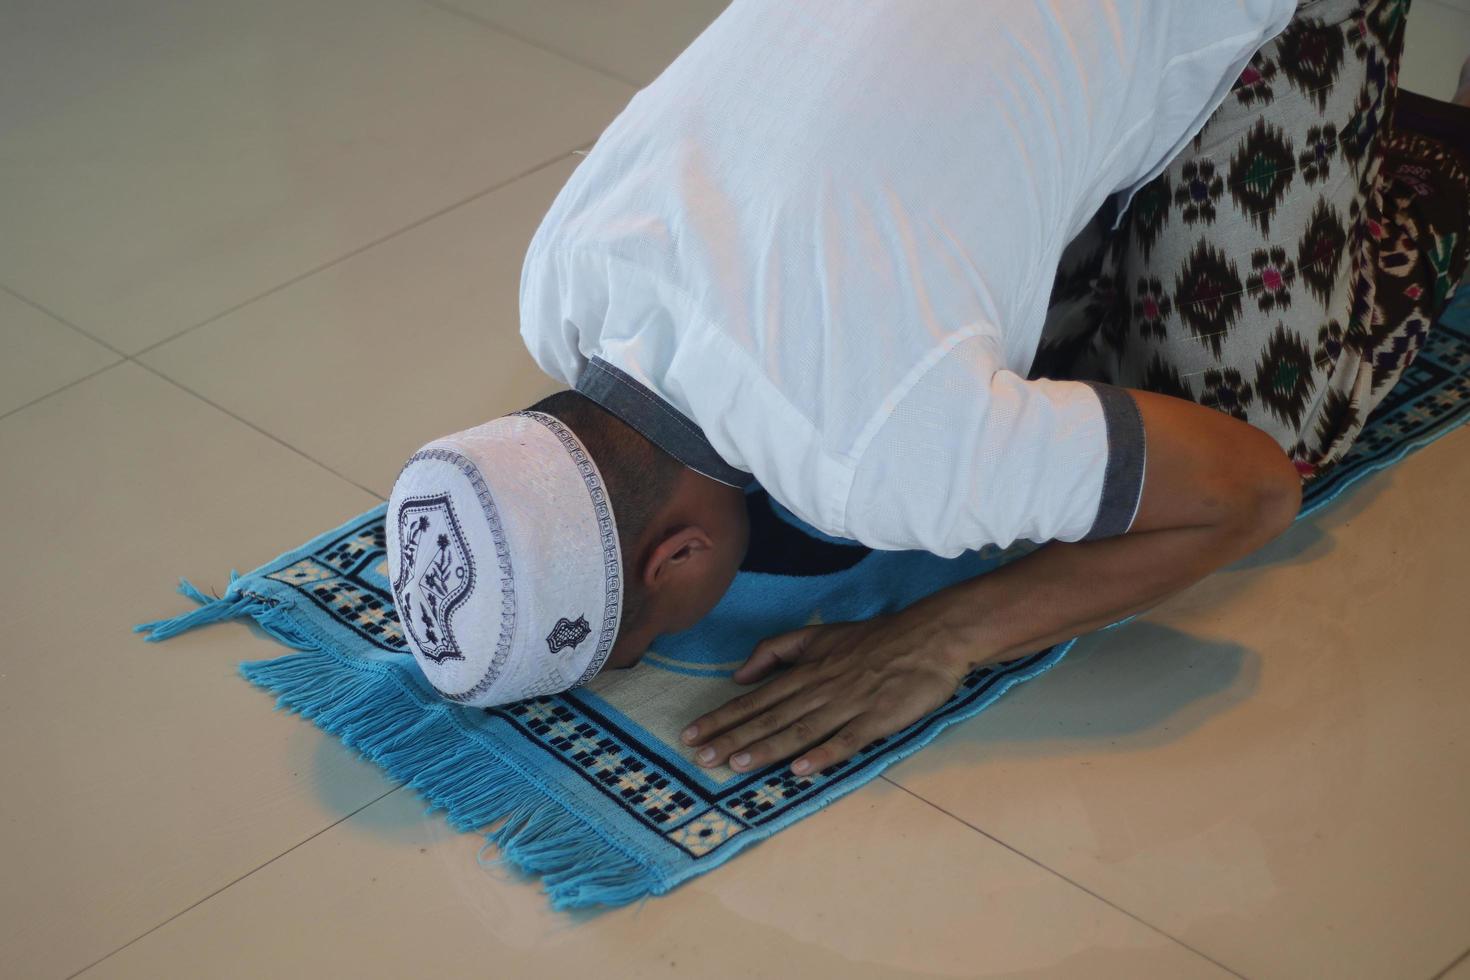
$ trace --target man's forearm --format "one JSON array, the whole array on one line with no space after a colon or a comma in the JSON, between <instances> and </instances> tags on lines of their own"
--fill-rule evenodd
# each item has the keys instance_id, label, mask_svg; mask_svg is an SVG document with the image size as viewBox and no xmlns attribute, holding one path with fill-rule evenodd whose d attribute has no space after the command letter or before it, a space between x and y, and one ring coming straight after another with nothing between
<instances>
[{"instance_id":1,"label":"man's forearm","mask_svg":"<svg viewBox=\"0 0 1470 980\"><path fill-rule=\"evenodd\" d=\"M937 593L912 608L914 615L925 617L946 637L944 647L962 670L1013 659L1108 625L1150 607L1255 549L1261 535L1235 533L1223 527L1202 526L1165 529L1082 543L1054 542L996 571Z\"/></svg>"},{"instance_id":2,"label":"man's forearm","mask_svg":"<svg viewBox=\"0 0 1470 980\"><path fill-rule=\"evenodd\" d=\"M685 744L698 747L699 764L751 771L802 752L790 766L795 776L821 770L849 758L867 744L907 727L949 699L972 667L1024 655L1137 612L1263 544L1289 526L1300 505L1301 484L1293 465L1269 436L1231 417L1180 399L1130 390L1142 418L1147 449L1143 483L1128 534L1084 543L1052 543L993 572L929 596L897 614L867 621L813 625L762 640L733 678L744 685L763 680L783 665L790 669L695 720L683 734Z\"/></svg>"},{"instance_id":3,"label":"man's forearm","mask_svg":"<svg viewBox=\"0 0 1470 980\"><path fill-rule=\"evenodd\" d=\"M1300 482L1290 461L1263 432L1222 414L1178 399L1130 390L1143 418L1148 448L1147 473L1133 532L1116 537L1079 543L1054 542L994 572L935 594L913 607L914 618L936 631L947 659L960 668L1012 659L1111 623L1148 608L1271 540L1292 523L1300 503Z\"/></svg>"}]
</instances>

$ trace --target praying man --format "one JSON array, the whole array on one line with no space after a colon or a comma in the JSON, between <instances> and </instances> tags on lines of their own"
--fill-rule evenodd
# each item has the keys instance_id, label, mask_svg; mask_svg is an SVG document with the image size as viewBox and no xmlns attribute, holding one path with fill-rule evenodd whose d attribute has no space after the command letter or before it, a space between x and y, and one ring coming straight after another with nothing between
<instances>
[{"instance_id":1,"label":"praying man","mask_svg":"<svg viewBox=\"0 0 1470 980\"><path fill-rule=\"evenodd\" d=\"M387 522L390 571L408 642L433 686L455 702L483 706L557 693L637 662L658 636L690 628L719 602L739 569L750 537L745 495L755 485L817 530L877 549L922 549L940 556L1026 540L1040 546L1002 568L870 621L816 624L759 642L732 679L750 689L690 723L682 738L700 764L746 771L785 761L797 775L834 765L941 706L975 667L1017 658L1147 609L1278 536L1299 512L1302 480L1342 455L1372 405L1373 379L1323 323L1346 323L1355 226L1387 123L1360 96L1391 97L1402 19L1385 20L1392 3L1262 0L737 0L608 126L556 198L526 253L520 288L520 334L539 367L567 389L525 410L431 442L408 460L391 494Z\"/></svg>"}]
</instances>

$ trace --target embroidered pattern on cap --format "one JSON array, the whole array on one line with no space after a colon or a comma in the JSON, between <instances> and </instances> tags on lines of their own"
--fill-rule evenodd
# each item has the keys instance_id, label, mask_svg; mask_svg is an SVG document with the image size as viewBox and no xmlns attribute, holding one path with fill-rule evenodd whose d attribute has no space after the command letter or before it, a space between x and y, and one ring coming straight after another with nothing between
<instances>
[{"instance_id":1,"label":"embroidered pattern on cap","mask_svg":"<svg viewBox=\"0 0 1470 980\"><path fill-rule=\"evenodd\" d=\"M462 702L472 700L491 687L499 677L509 657L516 626L516 601L514 579L508 544L498 510L481 473L473 462L457 452L443 447L433 447L414 454L405 465L404 470L418 461L435 460L448 463L456 467L470 483L480 503L494 542L495 556L500 571L501 621L496 648L483 676L474 686L463 692L440 692L449 700ZM469 557L473 568L473 555Z\"/></svg>"},{"instance_id":2,"label":"embroidered pattern on cap","mask_svg":"<svg viewBox=\"0 0 1470 980\"><path fill-rule=\"evenodd\" d=\"M400 505L397 516L400 574L393 584L395 601L401 613L402 625L411 635L420 654L438 663L464 659L453 633L453 614L472 592L475 584L474 563L448 495L407 499Z\"/></svg>"},{"instance_id":3,"label":"embroidered pattern on cap","mask_svg":"<svg viewBox=\"0 0 1470 980\"><path fill-rule=\"evenodd\" d=\"M560 618L546 638L549 651L553 654L568 648L574 649L591 634L591 629L584 614L573 621L565 617Z\"/></svg>"}]
</instances>

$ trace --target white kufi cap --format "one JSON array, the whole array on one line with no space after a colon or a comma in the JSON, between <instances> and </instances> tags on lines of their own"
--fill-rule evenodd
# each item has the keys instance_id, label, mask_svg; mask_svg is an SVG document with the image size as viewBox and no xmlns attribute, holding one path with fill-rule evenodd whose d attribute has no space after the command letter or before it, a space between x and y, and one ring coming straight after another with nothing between
<instances>
[{"instance_id":1,"label":"white kufi cap","mask_svg":"<svg viewBox=\"0 0 1470 980\"><path fill-rule=\"evenodd\" d=\"M400 474L388 502L386 533L391 585L407 642L429 682L450 701L483 708L563 691L589 681L604 665L616 637L622 606L622 565L613 511L597 467L575 433L550 415L522 411L434 441L412 456Z\"/></svg>"}]
</instances>

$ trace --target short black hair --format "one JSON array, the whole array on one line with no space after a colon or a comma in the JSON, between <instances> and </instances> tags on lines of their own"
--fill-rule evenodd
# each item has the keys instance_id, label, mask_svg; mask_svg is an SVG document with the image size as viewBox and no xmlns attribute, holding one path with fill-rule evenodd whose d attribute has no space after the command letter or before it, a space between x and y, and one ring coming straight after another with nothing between
<instances>
[{"instance_id":1,"label":"short black hair","mask_svg":"<svg viewBox=\"0 0 1470 980\"><path fill-rule=\"evenodd\" d=\"M647 527L667 503L683 465L640 433L590 399L576 391L562 391L535 403L529 410L551 415L573 430L593 457L607 490L617 524L624 569L624 593L620 629L639 622L646 596L637 578L638 555L635 548Z\"/></svg>"}]
</instances>

